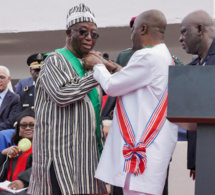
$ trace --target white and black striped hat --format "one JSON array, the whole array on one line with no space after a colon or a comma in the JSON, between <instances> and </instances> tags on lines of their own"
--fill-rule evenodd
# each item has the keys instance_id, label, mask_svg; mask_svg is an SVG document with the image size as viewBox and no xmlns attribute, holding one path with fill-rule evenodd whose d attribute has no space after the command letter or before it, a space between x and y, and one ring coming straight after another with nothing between
<instances>
[{"instance_id":1,"label":"white and black striped hat","mask_svg":"<svg viewBox=\"0 0 215 195\"><path fill-rule=\"evenodd\" d=\"M79 6L75 6L69 10L68 15L67 13L67 18L66 25L67 29L71 26L77 23L86 22L91 22L96 24L96 21L94 13L90 10L90 8L86 6L82 3L80 3Z\"/></svg>"}]
</instances>

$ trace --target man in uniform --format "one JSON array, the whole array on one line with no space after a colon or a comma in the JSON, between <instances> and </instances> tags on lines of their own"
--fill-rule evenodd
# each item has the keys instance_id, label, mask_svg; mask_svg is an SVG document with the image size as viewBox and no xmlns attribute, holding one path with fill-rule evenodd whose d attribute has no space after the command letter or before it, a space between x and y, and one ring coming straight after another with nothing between
<instances>
[{"instance_id":1,"label":"man in uniform","mask_svg":"<svg viewBox=\"0 0 215 195\"><path fill-rule=\"evenodd\" d=\"M25 89L25 87L28 87L36 84L35 83L33 76L34 78L34 74L35 75L37 74L30 69L30 73L32 76L27 78L21 79L19 81L15 86L16 92L15 90L16 94L21 94L19 93ZM27 59L27 63L29 67L28 60L31 60L31 58L34 59L36 58L36 60L38 63L42 63L43 59L43 54L41 53L36 53L38 54L34 54L28 57L30 58Z\"/></svg>"},{"instance_id":2,"label":"man in uniform","mask_svg":"<svg viewBox=\"0 0 215 195\"><path fill-rule=\"evenodd\" d=\"M30 68L30 72L32 76L33 81L33 85L32 85L28 83L25 83L29 85L30 86L26 86L20 93L20 98L18 107L18 111L20 112L29 107L34 108L34 96L35 84L37 79L39 75L40 70L42 62L43 62L44 54L40 53L36 53L38 54L34 54L28 57L27 62L27 63Z\"/></svg>"}]
</instances>

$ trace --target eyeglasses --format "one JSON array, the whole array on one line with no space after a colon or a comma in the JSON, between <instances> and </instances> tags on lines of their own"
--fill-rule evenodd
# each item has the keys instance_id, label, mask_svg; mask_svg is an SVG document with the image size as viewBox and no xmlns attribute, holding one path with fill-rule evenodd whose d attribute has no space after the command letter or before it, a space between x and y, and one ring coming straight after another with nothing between
<instances>
[{"instance_id":1,"label":"eyeglasses","mask_svg":"<svg viewBox=\"0 0 215 195\"><path fill-rule=\"evenodd\" d=\"M94 38L95 40L99 38L99 34L98 34L94 32L90 32L86 30L82 29L71 29L71 30L79 32L80 35L86 37L89 35L89 32L93 40Z\"/></svg>"},{"instance_id":2,"label":"eyeglasses","mask_svg":"<svg viewBox=\"0 0 215 195\"><path fill-rule=\"evenodd\" d=\"M23 129L25 129L29 126L30 129L34 129L34 123L28 123L30 124L24 123L20 123L20 127Z\"/></svg>"}]
</instances>

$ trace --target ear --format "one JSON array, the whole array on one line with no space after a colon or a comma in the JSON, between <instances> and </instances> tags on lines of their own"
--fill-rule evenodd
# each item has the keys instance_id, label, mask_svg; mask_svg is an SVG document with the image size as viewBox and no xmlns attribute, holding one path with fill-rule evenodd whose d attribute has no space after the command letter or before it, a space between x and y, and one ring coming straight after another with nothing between
<instances>
[{"instance_id":1,"label":"ear","mask_svg":"<svg viewBox=\"0 0 215 195\"><path fill-rule=\"evenodd\" d=\"M142 27L141 31L141 35L147 34L146 33L148 29L147 25L144 24Z\"/></svg>"},{"instance_id":2,"label":"ear","mask_svg":"<svg viewBox=\"0 0 215 195\"><path fill-rule=\"evenodd\" d=\"M202 35L204 30L204 26L200 24L197 26L197 27L199 35Z\"/></svg>"},{"instance_id":3,"label":"ear","mask_svg":"<svg viewBox=\"0 0 215 195\"><path fill-rule=\"evenodd\" d=\"M71 34L71 29L67 29L66 32L67 37L69 37Z\"/></svg>"}]
</instances>

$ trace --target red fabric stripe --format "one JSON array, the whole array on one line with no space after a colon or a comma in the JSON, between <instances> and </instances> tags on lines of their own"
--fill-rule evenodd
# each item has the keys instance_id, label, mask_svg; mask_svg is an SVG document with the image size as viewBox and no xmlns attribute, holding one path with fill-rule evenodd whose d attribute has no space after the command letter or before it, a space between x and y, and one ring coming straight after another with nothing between
<instances>
[{"instance_id":1,"label":"red fabric stripe","mask_svg":"<svg viewBox=\"0 0 215 195\"><path fill-rule=\"evenodd\" d=\"M103 95L102 108L103 109L105 105L106 101L108 97L108 95Z\"/></svg>"},{"instance_id":2,"label":"red fabric stripe","mask_svg":"<svg viewBox=\"0 0 215 195\"><path fill-rule=\"evenodd\" d=\"M12 181L14 181L18 179L17 177L21 171L25 171L26 170L27 160L29 155L32 154L32 145L31 148L27 151L22 153L20 157L18 159L15 169L13 173L13 176L12 173L12 163L14 159L12 157L11 159L9 167L8 175L7 176L7 180L10 180L11 175L12 175Z\"/></svg>"},{"instance_id":3,"label":"red fabric stripe","mask_svg":"<svg viewBox=\"0 0 215 195\"><path fill-rule=\"evenodd\" d=\"M18 175L21 171L25 171L26 169L27 160L29 155L32 154L32 145L31 148L28 150L24 152L23 153L18 159L15 170L14 171L12 181L14 181L18 179L17 177Z\"/></svg>"},{"instance_id":4,"label":"red fabric stripe","mask_svg":"<svg viewBox=\"0 0 215 195\"><path fill-rule=\"evenodd\" d=\"M137 165L136 160L136 156L132 156L134 157L131 159L130 167L130 171L131 173L135 172L136 168L136 163Z\"/></svg>"},{"instance_id":5,"label":"red fabric stripe","mask_svg":"<svg viewBox=\"0 0 215 195\"><path fill-rule=\"evenodd\" d=\"M131 143L135 143L135 138L131 129L131 127L127 118L127 116L123 107L121 99L120 99L119 103L119 107L121 111L122 115L123 121L125 124L128 134L129 138L131 142ZM122 128L121 130L123 130Z\"/></svg>"},{"instance_id":6,"label":"red fabric stripe","mask_svg":"<svg viewBox=\"0 0 215 195\"><path fill-rule=\"evenodd\" d=\"M144 141L148 140L151 135L152 135L159 125L161 120L162 120L163 117L165 113L167 106L167 97L164 104L164 105L161 110L157 119L150 130L148 134L145 138Z\"/></svg>"},{"instance_id":7,"label":"red fabric stripe","mask_svg":"<svg viewBox=\"0 0 215 195\"><path fill-rule=\"evenodd\" d=\"M123 118L119 103L119 99L117 97L117 106L118 118L120 122L121 129L122 129L123 136L126 141L129 145L134 146L134 144L131 140L129 134L127 130L127 128L125 124L125 122Z\"/></svg>"}]
</instances>

